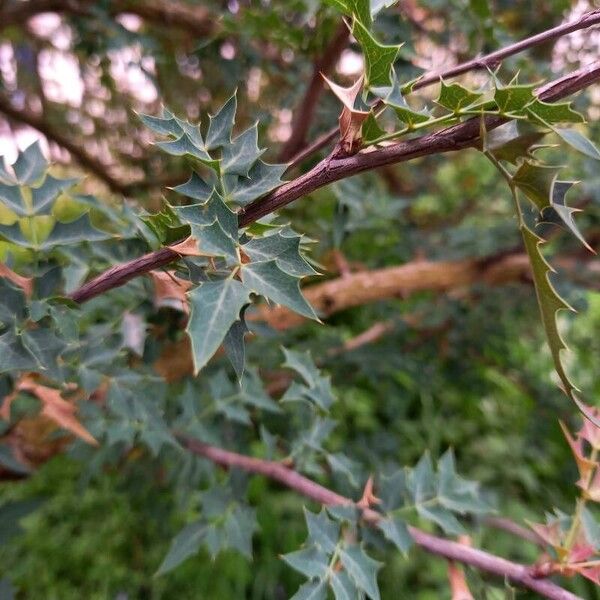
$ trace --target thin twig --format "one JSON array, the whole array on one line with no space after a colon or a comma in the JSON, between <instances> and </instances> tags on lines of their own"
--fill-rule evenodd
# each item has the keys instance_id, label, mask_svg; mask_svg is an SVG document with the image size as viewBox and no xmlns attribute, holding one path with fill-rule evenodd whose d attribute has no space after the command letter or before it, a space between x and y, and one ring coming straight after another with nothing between
<instances>
[{"instance_id":1,"label":"thin twig","mask_svg":"<svg viewBox=\"0 0 600 600\"><path fill-rule=\"evenodd\" d=\"M463 123L437 131L421 137L378 149L361 152L353 156L338 158L329 157L320 162L310 171L283 185L264 197L250 204L239 216L239 224L241 228L287 205L301 197L331 183L350 176L385 165L409 161L414 158L464 149L476 146L480 138L480 118L473 118ZM176 252L167 247L114 267L87 283L70 295L75 302L83 302L99 294L124 284L133 278L177 260L179 256ZM546 101L556 101L583 89L600 80L600 61L577 70L542 87L537 91L538 97ZM498 117L487 117L485 130L490 131L505 123L506 119Z\"/></svg>"},{"instance_id":2,"label":"thin twig","mask_svg":"<svg viewBox=\"0 0 600 600\"><path fill-rule=\"evenodd\" d=\"M548 580L534 578L530 572L530 567L501 558L481 550L429 534L415 527L409 526L410 533L415 543L429 553L453 560L508 580L514 584L527 588L550 600L583 600ZM235 453L188 438L181 439L190 451L226 468L238 468L248 472L260 474L272 479L312 500L324 505L356 506L354 501L331 490L309 479L279 462L263 460ZM376 523L381 517L380 513L368 508L362 511L363 520L371 524Z\"/></svg>"},{"instance_id":3,"label":"thin twig","mask_svg":"<svg viewBox=\"0 0 600 600\"><path fill-rule=\"evenodd\" d=\"M579 30L588 28L600 23L600 9L596 9L583 15L577 20L562 24L485 55L435 73L427 74L415 83L411 89L417 90L439 82L443 79L448 79L476 69L492 68L496 66L504 59L536 46L543 44ZM338 134L339 128L335 127L319 137L307 147L299 151L291 160L289 169L296 166L310 156L328 145Z\"/></svg>"}]
</instances>

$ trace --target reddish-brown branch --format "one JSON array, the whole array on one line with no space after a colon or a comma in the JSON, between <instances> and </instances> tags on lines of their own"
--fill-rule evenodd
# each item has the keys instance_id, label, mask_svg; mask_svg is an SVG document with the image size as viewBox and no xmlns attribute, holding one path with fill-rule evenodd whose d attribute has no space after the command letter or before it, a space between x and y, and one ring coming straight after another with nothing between
<instances>
[{"instance_id":1,"label":"reddish-brown branch","mask_svg":"<svg viewBox=\"0 0 600 600\"><path fill-rule=\"evenodd\" d=\"M528 566L516 563L468 546L429 534L415 527L409 527L412 538L417 545L428 552L472 567L508 580L512 583L529 589L546 598L553 600L580 600L582 599L550 581L533 577ZM225 468L238 468L245 471L263 475L289 488L314 501L324 505L356 505L351 499L341 495L319 484L278 462L263 460L235 453L191 439L184 440L189 450ZM369 523L374 523L380 518L380 514L370 509L365 509L362 513L364 520Z\"/></svg>"},{"instance_id":2,"label":"reddish-brown branch","mask_svg":"<svg viewBox=\"0 0 600 600\"><path fill-rule=\"evenodd\" d=\"M324 88L323 74L328 75L335 66L349 39L349 30L345 23L341 23L337 30L335 35L319 60L315 62L311 78L305 94L295 112L290 136L280 151L278 158L279 162L286 162L298 152L305 144L306 136L314 117L318 102Z\"/></svg>"},{"instance_id":3,"label":"reddish-brown branch","mask_svg":"<svg viewBox=\"0 0 600 600\"><path fill-rule=\"evenodd\" d=\"M504 59L529 49L557 39L570 33L591 27L600 23L600 9L596 9L583 15L577 20L562 24L480 57L473 59L439 72L427 74L415 83L412 89L417 90L436 83L443 79L448 79L475 70L495 67ZM290 168L294 167L310 156L326 146L337 137L339 129L336 127L323 134L308 146L297 153L291 160Z\"/></svg>"},{"instance_id":4,"label":"reddish-brown branch","mask_svg":"<svg viewBox=\"0 0 600 600\"><path fill-rule=\"evenodd\" d=\"M479 140L480 123L477 117L460 124L434 132L430 134L383 148L364 151L353 156L338 158L330 157L322 161L307 173L285 184L273 192L249 205L239 216L239 227L246 226L307 194L331 183L358 173L389 164L403 162L419 157L458 150L476 146ZM114 267L85 284L70 296L77 302L83 302L99 294L124 284L133 278L170 263L178 258L178 254L169 248L164 248L133 260ZM538 96L545 101L555 101L581 90L600 80L600 62L596 62L550 83L537 90ZM486 128L491 131L505 121L498 117L486 118Z\"/></svg>"}]
</instances>

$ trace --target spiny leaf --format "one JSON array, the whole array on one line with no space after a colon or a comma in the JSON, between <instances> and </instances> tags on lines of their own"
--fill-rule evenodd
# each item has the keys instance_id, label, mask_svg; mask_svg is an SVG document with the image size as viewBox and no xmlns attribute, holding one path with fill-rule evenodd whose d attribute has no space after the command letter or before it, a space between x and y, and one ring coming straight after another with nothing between
<instances>
[{"instance_id":1,"label":"spiny leaf","mask_svg":"<svg viewBox=\"0 0 600 600\"><path fill-rule=\"evenodd\" d=\"M535 144L541 140L546 134L533 126L527 122L513 120L485 134L485 146L484 150L491 153L499 160L504 160L516 165L519 159L524 158L530 158L534 149L536 148Z\"/></svg>"},{"instance_id":2,"label":"spiny leaf","mask_svg":"<svg viewBox=\"0 0 600 600\"><path fill-rule=\"evenodd\" d=\"M457 112L472 105L483 96L482 94L468 89L456 82L447 85L442 78L440 92L438 97L436 103L452 111Z\"/></svg>"},{"instance_id":3,"label":"spiny leaf","mask_svg":"<svg viewBox=\"0 0 600 600\"><path fill-rule=\"evenodd\" d=\"M244 206L274 189L278 187L283 183L281 178L288 166L276 164L277 165L268 164L258 160L250 170L246 177L239 177L234 187L227 195L240 206Z\"/></svg>"},{"instance_id":4,"label":"spiny leaf","mask_svg":"<svg viewBox=\"0 0 600 600\"><path fill-rule=\"evenodd\" d=\"M355 18L353 22L352 33L360 45L365 56L365 84L367 87L378 86L386 86L390 84L392 67L395 61L402 44L398 45L384 45L380 43L373 37L371 33L360 21Z\"/></svg>"},{"instance_id":5,"label":"spiny leaf","mask_svg":"<svg viewBox=\"0 0 600 600\"><path fill-rule=\"evenodd\" d=\"M276 261L250 263L243 266L241 270L242 279L247 289L263 296L279 304L283 305L308 318L318 320L312 308L301 294L299 286L298 279L281 270Z\"/></svg>"},{"instance_id":6,"label":"spiny leaf","mask_svg":"<svg viewBox=\"0 0 600 600\"><path fill-rule=\"evenodd\" d=\"M324 578L327 572L329 561L327 553L315 546L311 546L300 550L283 555L282 558L290 567L309 578Z\"/></svg>"},{"instance_id":7,"label":"spiny leaf","mask_svg":"<svg viewBox=\"0 0 600 600\"><path fill-rule=\"evenodd\" d=\"M571 146L583 154L596 160L600 160L600 150L585 136L575 129L554 128L554 131L566 142Z\"/></svg>"},{"instance_id":8,"label":"spiny leaf","mask_svg":"<svg viewBox=\"0 0 600 600\"><path fill-rule=\"evenodd\" d=\"M333 6L346 15L355 18L362 23L365 27L370 28L372 23L370 0L326 0L327 3Z\"/></svg>"},{"instance_id":9,"label":"spiny leaf","mask_svg":"<svg viewBox=\"0 0 600 600\"><path fill-rule=\"evenodd\" d=\"M372 89L373 93L382 99L384 103L392 108L395 112L399 120L410 127L416 124L425 122L430 119L430 115L426 113L415 111L409 106L402 92L401 86L397 83L395 74L392 74L392 85L387 85L380 87L376 87Z\"/></svg>"},{"instance_id":10,"label":"spiny leaf","mask_svg":"<svg viewBox=\"0 0 600 600\"><path fill-rule=\"evenodd\" d=\"M408 551L413 544L413 539L409 532L405 522L396 517L389 517L378 519L377 526L388 540L394 544L402 553L406 555Z\"/></svg>"},{"instance_id":11,"label":"spiny leaf","mask_svg":"<svg viewBox=\"0 0 600 600\"><path fill-rule=\"evenodd\" d=\"M528 105L528 112L543 125L549 124L570 122L571 123L580 123L585 121L584 115L572 109L570 102L562 103L546 103L536 98L535 100Z\"/></svg>"},{"instance_id":12,"label":"spiny leaf","mask_svg":"<svg viewBox=\"0 0 600 600\"><path fill-rule=\"evenodd\" d=\"M38 181L49 166L41 151L40 144L36 141L19 154L16 161L12 166L16 179L16 183L30 185Z\"/></svg>"},{"instance_id":13,"label":"spiny leaf","mask_svg":"<svg viewBox=\"0 0 600 600\"><path fill-rule=\"evenodd\" d=\"M228 145L231 141L231 133L235 122L235 118L237 107L237 92L234 93L219 110L215 115L209 115L209 125L206 137L206 147L210 150L222 146Z\"/></svg>"},{"instance_id":14,"label":"spiny leaf","mask_svg":"<svg viewBox=\"0 0 600 600\"><path fill-rule=\"evenodd\" d=\"M248 176L250 169L265 151L258 148L258 129L256 123L237 137L229 144L224 146L222 150L222 173L233 175Z\"/></svg>"},{"instance_id":15,"label":"spiny leaf","mask_svg":"<svg viewBox=\"0 0 600 600\"><path fill-rule=\"evenodd\" d=\"M541 211L545 208L549 206L552 200L552 192L555 181L562 166L541 165L531 160L525 160L516 171L512 179L514 184L518 186L532 203Z\"/></svg>"},{"instance_id":16,"label":"spiny leaf","mask_svg":"<svg viewBox=\"0 0 600 600\"><path fill-rule=\"evenodd\" d=\"M245 334L249 331L245 322L242 309L239 319L232 324L223 341L223 346L226 354L237 375L238 379L242 378L244 372L245 360L245 345L244 340Z\"/></svg>"},{"instance_id":17,"label":"spiny leaf","mask_svg":"<svg viewBox=\"0 0 600 600\"><path fill-rule=\"evenodd\" d=\"M209 200L214 189L206 183L197 173L193 172L190 178L187 182L171 188L174 191L185 196L199 201L199 204L204 204Z\"/></svg>"},{"instance_id":18,"label":"spiny leaf","mask_svg":"<svg viewBox=\"0 0 600 600\"><path fill-rule=\"evenodd\" d=\"M329 554L333 553L337 545L340 533L340 529L339 524L331 520L327 515L325 509L322 509L320 513L316 514L304 509L304 513L307 524L310 542L313 543Z\"/></svg>"},{"instance_id":19,"label":"spiny leaf","mask_svg":"<svg viewBox=\"0 0 600 600\"><path fill-rule=\"evenodd\" d=\"M540 246L544 241L529 229L526 225L522 224L520 228L531 265L538 302L544 327L556 370L566 394L571 397L576 389L569 379L561 360L561 352L566 346L559 332L556 319L556 312L563 309L574 310L558 294L549 280L549 274L555 272L541 253Z\"/></svg>"},{"instance_id":20,"label":"spiny leaf","mask_svg":"<svg viewBox=\"0 0 600 600\"><path fill-rule=\"evenodd\" d=\"M241 308L249 301L248 292L239 281L231 278L221 280L202 283L199 287L188 293L191 309L191 314L186 330L191 340L194 366L194 372L197 373L208 361L221 344L229 329L238 318Z\"/></svg>"},{"instance_id":21,"label":"spiny leaf","mask_svg":"<svg viewBox=\"0 0 600 600\"><path fill-rule=\"evenodd\" d=\"M509 113L521 111L536 99L533 93L536 84L529 84L525 85L497 86L495 90L494 99L501 113Z\"/></svg>"},{"instance_id":22,"label":"spiny leaf","mask_svg":"<svg viewBox=\"0 0 600 600\"><path fill-rule=\"evenodd\" d=\"M254 262L275 260L279 268L285 272L295 277L301 277L311 275L315 275L317 273L304 258L300 252L300 248L301 236L284 236L280 230L261 237L255 237L242 246L242 250Z\"/></svg>"},{"instance_id":23,"label":"spiny leaf","mask_svg":"<svg viewBox=\"0 0 600 600\"><path fill-rule=\"evenodd\" d=\"M335 600L357 600L360 596L356 587L345 570L337 571L333 570L330 575L329 582L334 595Z\"/></svg>"},{"instance_id":24,"label":"spiny leaf","mask_svg":"<svg viewBox=\"0 0 600 600\"><path fill-rule=\"evenodd\" d=\"M340 552L340 560L351 579L359 589L363 591L373 600L379 600L380 596L377 581L377 572L383 564L374 560L366 554L361 546L355 545L346 548Z\"/></svg>"},{"instance_id":25,"label":"spiny leaf","mask_svg":"<svg viewBox=\"0 0 600 600\"><path fill-rule=\"evenodd\" d=\"M573 218L573 214L580 211L578 209L569 207L566 203L566 195L568 191L576 182L570 181L555 181L552 191L552 207L561 219L565 225L580 241L588 250L595 254L593 248L587 243L576 224Z\"/></svg>"},{"instance_id":26,"label":"spiny leaf","mask_svg":"<svg viewBox=\"0 0 600 600\"><path fill-rule=\"evenodd\" d=\"M198 552L201 545L206 534L207 526L203 521L193 523L189 524L180 531L172 541L168 552L156 573L155 576L164 575L178 566L188 558Z\"/></svg>"}]
</instances>

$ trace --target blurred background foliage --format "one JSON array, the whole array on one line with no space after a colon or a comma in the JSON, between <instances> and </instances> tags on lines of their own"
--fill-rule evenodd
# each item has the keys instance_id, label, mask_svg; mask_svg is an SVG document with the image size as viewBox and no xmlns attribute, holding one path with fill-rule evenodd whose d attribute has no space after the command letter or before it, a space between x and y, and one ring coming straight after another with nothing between
<instances>
[{"instance_id":1,"label":"blurred background foliage","mask_svg":"<svg viewBox=\"0 0 600 600\"><path fill-rule=\"evenodd\" d=\"M315 0L200 2L64 2L64 10L14 19L14 13L36 3L5 0L0 4L0 154L9 154L41 134L46 151L64 173L89 173L81 188L105 198L107 206L134 205L156 211L167 187L188 178L184 162L156 151L135 112L157 113L162 103L192 120L213 111L238 87L238 126L259 122L262 140L268 140L267 160L274 161L290 130L293 112L301 101L314 64L339 26L339 14ZM341 451L361 464L365 477L389 463L414 464L427 448L435 458L452 446L462 475L480 481L499 513L520 522L539 521L554 507L571 511L576 495L576 468L557 422L578 423L573 407L557 387L530 280L525 277L500 285L471 284L443 294L424 291L342 311L328 318L324 327L311 323L283 332L268 331L248 345L249 363L261 366L267 381L281 360L280 346L309 351L331 377L338 399L333 416L339 422L328 443L329 452ZM249 499L257 507L260 533L254 537L254 560L229 550L214 560L204 551L165 576L153 577L173 538L193 511L193 489L187 499L146 450L132 450L129 456L95 471L78 445L72 452L43 460L25 480L0 484L0 515L8 515L0 532L0 567L5 592L12 585L17 598L49 599L162 598L288 598L302 580L277 557L299 547L305 537L301 498L257 477L250 482ZM298 202L284 212L297 229L317 241L310 256L324 267L326 277L335 278L342 257L353 272L423 260L497 259L521 248L508 192L490 164L474 150L458 154L421 159L340 182ZM553 25L586 9L585 2L510 0L409 0L381 14L377 27L388 43L406 42L396 69L404 81L422 70L462 60ZM571 350L567 364L584 397L593 403L600 395L600 290L597 268L589 268L576 241L551 225L547 255L569 257L555 283L579 312L559 318ZM379 576L382 598L448 598L446 563L415 549L408 561L396 553ZM581 33L506 61L501 70L533 82L570 70L599 49L598 31L593 35ZM581 181L570 201L587 209L576 221L596 250L600 236L600 179L593 161L571 154L567 175ZM474 545L519 561L535 560L535 548L521 540L474 524ZM331 93L322 95L307 141L336 123L338 106ZM589 116L588 135L597 140L600 99L594 88L576 98L576 107ZM377 322L389 325L384 336L355 350L337 350ZM356 73L357 49L351 45L342 55L335 78L348 81ZM600 597L590 584L575 579L566 584L584 598ZM175 331L178 317L164 308L156 322ZM339 477L336 488L356 496L358 490ZM166 18L154 7L176 9L181 18ZM97 264L106 259L98 249Z\"/></svg>"}]
</instances>

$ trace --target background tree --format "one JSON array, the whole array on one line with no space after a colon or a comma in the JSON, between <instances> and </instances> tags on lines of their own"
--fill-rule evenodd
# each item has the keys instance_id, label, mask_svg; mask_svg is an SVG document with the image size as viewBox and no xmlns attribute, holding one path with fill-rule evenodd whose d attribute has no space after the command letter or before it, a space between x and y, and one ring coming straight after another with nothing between
<instances>
[{"instance_id":1,"label":"background tree","mask_svg":"<svg viewBox=\"0 0 600 600\"><path fill-rule=\"evenodd\" d=\"M600 582L600 530L594 514L598 494L597 331L599 315L596 262L598 197L596 133L599 11L581 2L365 2L353 0L265 3L29 1L0 2L0 133L5 164L0 167L0 359L2 500L0 518L3 593L26 597L95 597L410 598L593 597Z\"/></svg>"}]
</instances>

